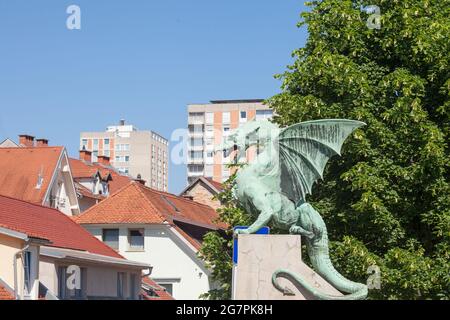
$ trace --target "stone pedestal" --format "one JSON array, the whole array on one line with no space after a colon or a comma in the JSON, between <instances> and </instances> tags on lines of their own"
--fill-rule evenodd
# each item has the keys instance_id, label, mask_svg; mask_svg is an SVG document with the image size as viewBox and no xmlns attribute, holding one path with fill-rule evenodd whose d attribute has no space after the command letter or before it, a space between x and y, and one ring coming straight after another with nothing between
<instances>
[{"instance_id":1,"label":"stone pedestal","mask_svg":"<svg viewBox=\"0 0 450 320\"><path fill-rule=\"evenodd\" d=\"M286 269L303 276L305 280L322 292L333 295L340 296L343 295L305 264L301 261L301 237L292 235L239 235L238 242L238 263L233 272L233 296L235 300L314 300L314 297L309 294L304 288L298 287L287 279L281 278L279 280L280 284L289 288L294 291L295 296L285 296L272 286L272 275L278 268Z\"/></svg>"}]
</instances>

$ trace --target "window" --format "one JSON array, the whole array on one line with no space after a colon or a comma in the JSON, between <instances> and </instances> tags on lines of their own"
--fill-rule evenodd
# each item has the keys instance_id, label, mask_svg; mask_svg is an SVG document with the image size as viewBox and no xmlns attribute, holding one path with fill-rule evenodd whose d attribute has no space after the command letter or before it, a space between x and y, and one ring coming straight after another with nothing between
<instances>
[{"instance_id":1,"label":"window","mask_svg":"<svg viewBox=\"0 0 450 320\"><path fill-rule=\"evenodd\" d=\"M116 151L129 151L130 149L130 145L128 144L116 144L116 148L115 146Z\"/></svg>"},{"instance_id":2,"label":"window","mask_svg":"<svg viewBox=\"0 0 450 320\"><path fill-rule=\"evenodd\" d=\"M230 175L230 167L229 169L228 165L223 165L222 170L222 175L224 178L228 178Z\"/></svg>"},{"instance_id":3,"label":"window","mask_svg":"<svg viewBox=\"0 0 450 320\"><path fill-rule=\"evenodd\" d=\"M203 172L204 166L202 165L189 165L188 168L189 172L197 174L199 174Z\"/></svg>"},{"instance_id":4,"label":"window","mask_svg":"<svg viewBox=\"0 0 450 320\"><path fill-rule=\"evenodd\" d=\"M273 114L273 111L271 110L257 110L256 113L256 120L261 120L268 119L272 118Z\"/></svg>"},{"instance_id":5,"label":"window","mask_svg":"<svg viewBox=\"0 0 450 320\"><path fill-rule=\"evenodd\" d=\"M99 143L99 139L94 139L93 142L93 148L94 152L96 150L98 150Z\"/></svg>"},{"instance_id":6,"label":"window","mask_svg":"<svg viewBox=\"0 0 450 320\"><path fill-rule=\"evenodd\" d=\"M117 296L119 299L123 299L125 296L125 284L126 274L122 272L118 272L117 283Z\"/></svg>"},{"instance_id":7,"label":"window","mask_svg":"<svg viewBox=\"0 0 450 320\"><path fill-rule=\"evenodd\" d=\"M24 284L25 294L28 295L32 289L31 276L32 273L31 268L32 260L31 262L32 254L30 251L25 251L23 257L24 278Z\"/></svg>"},{"instance_id":8,"label":"window","mask_svg":"<svg viewBox=\"0 0 450 320\"><path fill-rule=\"evenodd\" d=\"M190 123L197 122L203 122L204 118L204 113L189 113L189 121Z\"/></svg>"},{"instance_id":9,"label":"window","mask_svg":"<svg viewBox=\"0 0 450 320\"><path fill-rule=\"evenodd\" d=\"M229 112L223 112L223 123L225 124L229 124L231 121L231 113Z\"/></svg>"},{"instance_id":10,"label":"window","mask_svg":"<svg viewBox=\"0 0 450 320\"><path fill-rule=\"evenodd\" d=\"M99 152L97 151L93 151L92 154L92 162L97 162L98 160L98 156Z\"/></svg>"},{"instance_id":11,"label":"window","mask_svg":"<svg viewBox=\"0 0 450 320\"><path fill-rule=\"evenodd\" d=\"M81 149L84 150L82 149L87 149L88 145L88 140L86 139L82 139L82 145Z\"/></svg>"},{"instance_id":12,"label":"window","mask_svg":"<svg viewBox=\"0 0 450 320\"><path fill-rule=\"evenodd\" d=\"M225 126L223 129L223 134L224 136L228 136L230 133L230 128L229 126Z\"/></svg>"},{"instance_id":13,"label":"window","mask_svg":"<svg viewBox=\"0 0 450 320\"><path fill-rule=\"evenodd\" d=\"M115 250L118 250L119 248L119 229L103 229L103 234L102 238L104 243L110 247Z\"/></svg>"},{"instance_id":14,"label":"window","mask_svg":"<svg viewBox=\"0 0 450 320\"><path fill-rule=\"evenodd\" d=\"M197 139L191 139L191 144L190 142L191 146L195 147L199 147L203 146L203 139L199 138L195 138Z\"/></svg>"},{"instance_id":15,"label":"window","mask_svg":"<svg viewBox=\"0 0 450 320\"><path fill-rule=\"evenodd\" d=\"M205 177L212 177L213 175L213 165L206 165L205 170Z\"/></svg>"},{"instance_id":16,"label":"window","mask_svg":"<svg viewBox=\"0 0 450 320\"><path fill-rule=\"evenodd\" d=\"M130 296L129 296L131 300L134 300L138 298L137 292L136 289L137 279L137 275L135 274L130 274Z\"/></svg>"},{"instance_id":17,"label":"window","mask_svg":"<svg viewBox=\"0 0 450 320\"><path fill-rule=\"evenodd\" d=\"M193 125L189 126L189 132L192 134L199 134L203 133L204 130L202 125Z\"/></svg>"},{"instance_id":18,"label":"window","mask_svg":"<svg viewBox=\"0 0 450 320\"><path fill-rule=\"evenodd\" d=\"M110 144L110 139L104 139L104 144L105 146L109 146Z\"/></svg>"},{"instance_id":19,"label":"window","mask_svg":"<svg viewBox=\"0 0 450 320\"><path fill-rule=\"evenodd\" d=\"M229 150L223 150L223 158L226 159L230 157L231 151Z\"/></svg>"},{"instance_id":20,"label":"window","mask_svg":"<svg viewBox=\"0 0 450 320\"><path fill-rule=\"evenodd\" d=\"M87 283L87 273L85 268L80 268L81 274L80 289L76 289L72 291L71 292L71 298L74 299L79 300L86 299L87 289L86 291Z\"/></svg>"},{"instance_id":21,"label":"window","mask_svg":"<svg viewBox=\"0 0 450 320\"><path fill-rule=\"evenodd\" d=\"M191 151L190 154L191 159L193 159L198 160L203 159L203 152L201 151Z\"/></svg>"},{"instance_id":22,"label":"window","mask_svg":"<svg viewBox=\"0 0 450 320\"><path fill-rule=\"evenodd\" d=\"M208 124L213 124L214 122L214 113L210 112L209 112L205 114L205 122Z\"/></svg>"},{"instance_id":23,"label":"window","mask_svg":"<svg viewBox=\"0 0 450 320\"><path fill-rule=\"evenodd\" d=\"M58 281L58 298L61 300L79 300L86 299L87 295L87 273L86 268L80 268L81 274L80 284L80 288L71 290L67 286L67 281L70 274L67 273L67 266L60 266L57 271Z\"/></svg>"},{"instance_id":24,"label":"window","mask_svg":"<svg viewBox=\"0 0 450 320\"><path fill-rule=\"evenodd\" d=\"M158 285L166 289L167 292L172 296L173 296L173 284L163 283L158 283Z\"/></svg>"},{"instance_id":25,"label":"window","mask_svg":"<svg viewBox=\"0 0 450 320\"><path fill-rule=\"evenodd\" d=\"M103 153L104 156L109 157L110 157L110 150L104 150Z\"/></svg>"},{"instance_id":26,"label":"window","mask_svg":"<svg viewBox=\"0 0 450 320\"><path fill-rule=\"evenodd\" d=\"M206 138L205 143L207 147L209 146L213 146L214 144L214 140L212 139L207 139Z\"/></svg>"},{"instance_id":27,"label":"window","mask_svg":"<svg viewBox=\"0 0 450 320\"><path fill-rule=\"evenodd\" d=\"M141 251L144 250L144 240L145 238L143 229L131 229L130 228L128 237L129 245L129 249L132 250L137 250Z\"/></svg>"},{"instance_id":28,"label":"window","mask_svg":"<svg viewBox=\"0 0 450 320\"><path fill-rule=\"evenodd\" d=\"M67 279L67 268L65 267L58 267L58 295L59 299L66 299L67 294L66 296L67 289L66 285Z\"/></svg>"},{"instance_id":29,"label":"window","mask_svg":"<svg viewBox=\"0 0 450 320\"><path fill-rule=\"evenodd\" d=\"M207 127L206 125L206 129L205 132L207 137L214 137L214 129L212 125L208 125Z\"/></svg>"},{"instance_id":30,"label":"window","mask_svg":"<svg viewBox=\"0 0 450 320\"><path fill-rule=\"evenodd\" d=\"M117 162L128 163L130 160L130 156L116 156L115 161Z\"/></svg>"},{"instance_id":31,"label":"window","mask_svg":"<svg viewBox=\"0 0 450 320\"><path fill-rule=\"evenodd\" d=\"M240 114L240 118L241 122L246 122L247 118L247 112L245 111L241 111Z\"/></svg>"}]
</instances>

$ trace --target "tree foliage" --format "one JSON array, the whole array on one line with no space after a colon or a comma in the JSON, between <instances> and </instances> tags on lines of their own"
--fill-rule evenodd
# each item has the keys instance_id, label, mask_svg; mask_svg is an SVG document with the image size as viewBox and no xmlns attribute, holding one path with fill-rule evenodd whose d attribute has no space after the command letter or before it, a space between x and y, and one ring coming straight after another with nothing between
<instances>
[{"instance_id":1,"label":"tree foliage","mask_svg":"<svg viewBox=\"0 0 450 320\"><path fill-rule=\"evenodd\" d=\"M330 233L332 257L337 269L350 279L366 282L368 267L376 263L381 269L382 288L370 291L370 299L450 299L450 196L449 173L449 123L450 89L449 68L450 0L324 0L309 2L310 10L302 14L302 21L299 26L308 28L309 36L306 46L293 52L294 62L284 74L278 76L282 81L282 92L267 101L277 114L275 121L283 127L304 121L325 118L347 118L366 122L367 126L357 131L344 146L343 157L333 159L328 166L323 181L315 186L313 196L308 199L324 217ZM381 11L381 29L368 29L367 20L371 14L363 9L370 5L377 5ZM205 247L211 242L207 239Z\"/></svg>"}]
</instances>

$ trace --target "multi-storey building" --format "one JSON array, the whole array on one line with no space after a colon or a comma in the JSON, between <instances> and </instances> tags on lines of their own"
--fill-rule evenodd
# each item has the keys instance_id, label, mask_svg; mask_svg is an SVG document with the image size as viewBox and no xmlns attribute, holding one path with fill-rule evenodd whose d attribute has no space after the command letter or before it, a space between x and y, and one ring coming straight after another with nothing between
<instances>
[{"instance_id":1,"label":"multi-storey building","mask_svg":"<svg viewBox=\"0 0 450 320\"><path fill-rule=\"evenodd\" d=\"M212 179L218 182L222 182L228 179L231 173L228 167L234 156L233 152L214 153L214 148L223 142L223 138L229 135L232 131L248 121L255 119L259 120L272 118L274 112L268 107L263 104L263 100L256 99L254 100L234 100L212 101L208 104L194 104L188 105L188 128L189 132L188 155L188 183L190 184L201 176ZM242 161L252 161L255 155L255 150L249 150L245 156L241 156Z\"/></svg>"},{"instance_id":2,"label":"multi-storey building","mask_svg":"<svg viewBox=\"0 0 450 320\"><path fill-rule=\"evenodd\" d=\"M92 151L92 162L97 162L97 156L109 157L111 165L121 172L129 175L133 178L138 179L145 180L147 186L157 190L164 191L168 191L168 171L169 141L153 131L142 131L131 125L127 125L123 119L118 126L109 126L105 132L82 132L80 135L80 150Z\"/></svg>"}]
</instances>

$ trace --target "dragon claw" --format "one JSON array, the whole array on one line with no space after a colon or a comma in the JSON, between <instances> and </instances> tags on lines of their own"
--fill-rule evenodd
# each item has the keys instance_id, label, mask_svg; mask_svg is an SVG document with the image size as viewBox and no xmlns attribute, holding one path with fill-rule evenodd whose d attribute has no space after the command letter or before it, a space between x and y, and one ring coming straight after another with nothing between
<instances>
[{"instance_id":1,"label":"dragon claw","mask_svg":"<svg viewBox=\"0 0 450 320\"><path fill-rule=\"evenodd\" d=\"M249 231L245 229L239 229L235 230L233 235L235 238L240 234L249 234Z\"/></svg>"}]
</instances>

